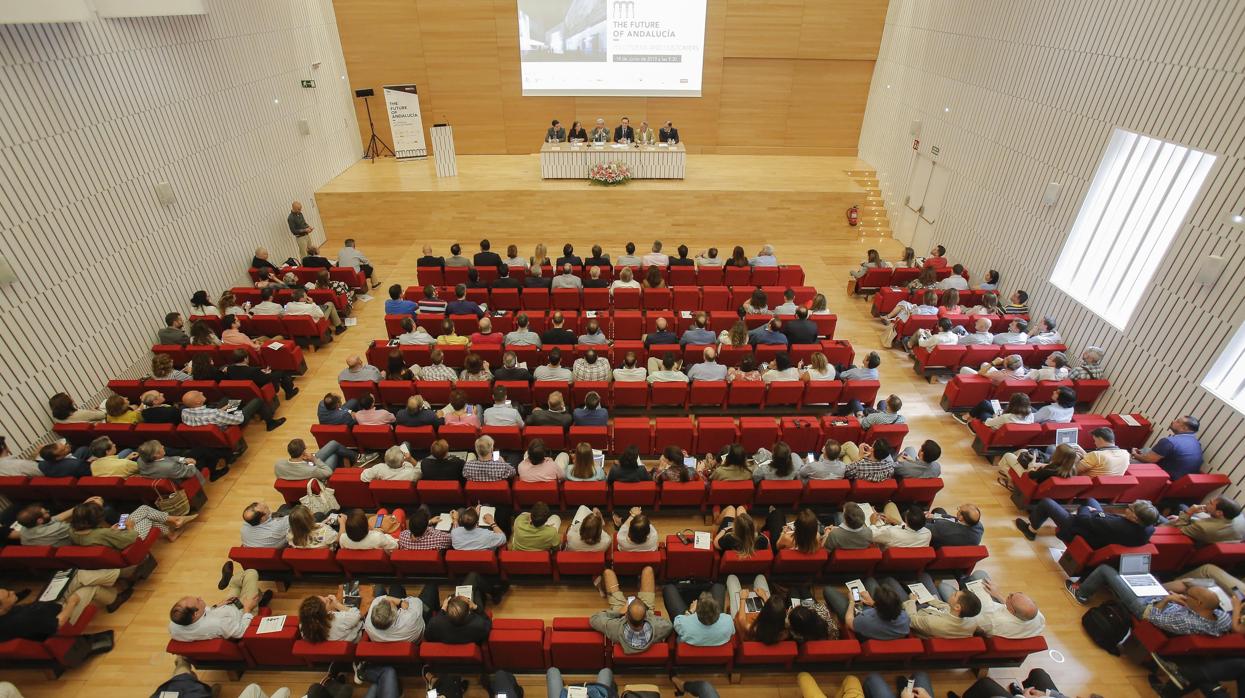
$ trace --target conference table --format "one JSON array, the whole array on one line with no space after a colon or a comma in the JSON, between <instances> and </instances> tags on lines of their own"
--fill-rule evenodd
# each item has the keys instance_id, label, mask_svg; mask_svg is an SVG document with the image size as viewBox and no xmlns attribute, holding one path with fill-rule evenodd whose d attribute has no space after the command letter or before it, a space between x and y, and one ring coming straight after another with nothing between
<instances>
[{"instance_id":1,"label":"conference table","mask_svg":"<svg viewBox=\"0 0 1245 698\"><path fill-rule=\"evenodd\" d=\"M686 150L682 142L671 145L632 145L605 144L599 145L559 143L543 143L540 152L541 171L543 179L588 179L589 168L600 163L623 162L630 168L633 179L683 179L686 161Z\"/></svg>"}]
</instances>

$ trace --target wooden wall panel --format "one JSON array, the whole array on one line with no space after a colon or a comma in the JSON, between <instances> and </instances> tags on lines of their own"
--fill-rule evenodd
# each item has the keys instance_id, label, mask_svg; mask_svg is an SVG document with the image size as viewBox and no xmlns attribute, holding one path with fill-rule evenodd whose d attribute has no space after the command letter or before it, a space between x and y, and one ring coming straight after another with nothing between
<instances>
[{"instance_id":1,"label":"wooden wall panel","mask_svg":"<svg viewBox=\"0 0 1245 698\"><path fill-rule=\"evenodd\" d=\"M701 98L606 98L522 97L514 0L464 0L455 4L436 0L335 0L353 88L404 82L418 83L426 127L443 120L453 123L460 154L534 153L552 117L568 125L576 118L590 122L601 115L612 128L623 113L637 123L646 117L655 126L670 118L679 127L690 152L854 155L869 81L861 82L859 61L872 62L877 52L887 0L708 0L703 81ZM765 144L756 141L757 117L764 113L769 124L782 123L789 112L801 114L811 107L825 118L839 119L816 144L786 131L764 133ZM382 100L373 100L378 135L389 140L389 130ZM727 61L769 59L774 63L738 64L728 71ZM368 138L366 119L361 120L361 139ZM833 95L816 93L830 87Z\"/></svg>"},{"instance_id":2,"label":"wooden wall panel","mask_svg":"<svg viewBox=\"0 0 1245 698\"><path fill-rule=\"evenodd\" d=\"M873 61L832 61L834 69L826 70L826 61L794 61L793 82L801 86L801 90L793 91L787 116L785 135L787 146L812 146L834 148L849 148L858 137L866 105L855 97L862 92L867 92L873 71Z\"/></svg>"},{"instance_id":3,"label":"wooden wall panel","mask_svg":"<svg viewBox=\"0 0 1245 698\"><path fill-rule=\"evenodd\" d=\"M1194 413L1202 419L1201 437L1210 466L1233 476L1232 495L1245 491L1245 462L1241 458L1245 416L1199 385L1219 354L1245 320L1240 299L1245 283L1245 247L1225 219L1245 202L1245 114L1240 107L1245 72L1238 43L1218 41L1225 28L1245 23L1245 4L1212 2L1176 20L1184 6L1157 0L1105 0L1093 4L1062 2L1056 13L1043 6L970 0L945 5L916 0L895 0L890 8L860 141L861 156L876 167L886 204L892 215L902 207L912 155L910 121L922 121L921 147L939 146L939 164L951 172L951 184L934 237L971 270L998 269L1007 293L1019 287L1029 291L1034 315L1052 314L1075 355L1088 344L1104 347L1111 388L1096 404L1095 412L1142 412L1156 425L1156 439L1175 416ZM1049 278L1112 132L1117 126L1216 154L1219 160L1124 331L1117 329L1051 284ZM1203 258L1222 255L1228 264L1217 284L1204 286L1192 282ZM1054 207L1041 205L1043 189L1052 181L1063 183L1062 195Z\"/></svg>"}]
</instances>

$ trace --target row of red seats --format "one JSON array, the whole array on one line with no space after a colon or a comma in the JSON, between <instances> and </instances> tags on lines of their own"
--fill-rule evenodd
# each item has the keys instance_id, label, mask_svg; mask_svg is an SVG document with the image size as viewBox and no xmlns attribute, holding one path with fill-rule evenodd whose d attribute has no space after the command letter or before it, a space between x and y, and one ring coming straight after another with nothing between
<instances>
[{"instance_id":1,"label":"row of red seats","mask_svg":"<svg viewBox=\"0 0 1245 698\"><path fill-rule=\"evenodd\" d=\"M940 301L945 289L924 289L912 290L905 287L890 286L879 289L873 296L871 311L874 316L884 316L893 311L900 301L905 301L916 303L921 300L926 290L934 290ZM992 292L976 289L958 291L961 306L972 307L981 304L985 294ZM1006 298L999 296L1000 306L1006 305Z\"/></svg>"},{"instance_id":2,"label":"row of red seats","mask_svg":"<svg viewBox=\"0 0 1245 698\"><path fill-rule=\"evenodd\" d=\"M1102 379L1094 379L1054 381L1034 381L1026 379L1007 378L996 384L981 375L957 375L946 385L940 404L946 411L959 412L969 410L986 400L998 400L1005 405L1014 394L1021 393L1029 396L1033 405L1051 403L1054 392L1061 387L1070 387L1076 391L1077 403L1081 405L1090 405L1110 387L1109 381Z\"/></svg>"},{"instance_id":3,"label":"row of red seats","mask_svg":"<svg viewBox=\"0 0 1245 698\"><path fill-rule=\"evenodd\" d=\"M249 346L227 344L215 345L153 345L151 350L153 354L168 354L173 361L175 367L182 367L189 363L196 355L201 353L209 355L216 366L226 366L234 362L233 354L238 348L248 352L250 365L301 374L305 372L307 367L301 348L294 342L269 342L259 349Z\"/></svg>"},{"instance_id":4,"label":"row of red seats","mask_svg":"<svg viewBox=\"0 0 1245 698\"><path fill-rule=\"evenodd\" d=\"M1059 344L983 345L955 345L936 345L932 348L918 347L911 351L914 362L914 371L923 377L956 373L956 377L962 377L957 373L960 368L967 367L978 370L982 364L1007 357L1014 354L1020 356L1026 367L1041 367L1049 356L1056 352L1067 352L1066 345ZM964 379L973 379L973 376L963 375Z\"/></svg>"},{"instance_id":5,"label":"row of red seats","mask_svg":"<svg viewBox=\"0 0 1245 698\"><path fill-rule=\"evenodd\" d=\"M662 358L669 352L684 361L685 366L703 361L704 345L651 345L646 349L642 341L635 340L619 340L610 345L549 345L539 348L527 345L478 345L470 348L463 345L444 345L435 347L442 351L444 365L462 369L467 354L476 353L494 369L501 367L503 352L512 351L518 360L532 370L547 362L547 356L555 347L560 351L562 367L571 368L575 360L592 350L610 363L611 367L619 367L629 353L634 353L640 366L645 366L649 357ZM765 345L737 347L724 346L718 351L717 363L728 366L738 366L744 357L751 356L758 362L772 362L779 353L786 352L794 365L809 362L813 354L821 352L830 365L850 366L856 353L848 340L822 340L819 344ZM392 348L385 340L375 340L367 350L368 363L378 367L387 367L389 353L395 348L399 349L406 365L428 366L431 362L430 353L434 347L428 345L400 345Z\"/></svg>"},{"instance_id":6,"label":"row of red seats","mask_svg":"<svg viewBox=\"0 0 1245 698\"><path fill-rule=\"evenodd\" d=\"M274 337L279 336L291 339L297 344L304 345L332 339L327 318L316 319L308 315L279 316L275 315L243 315L239 317L241 324L241 331L251 337ZM222 319L217 316L192 316L189 321L204 321L218 333L222 330Z\"/></svg>"},{"instance_id":7,"label":"row of red seats","mask_svg":"<svg viewBox=\"0 0 1245 698\"><path fill-rule=\"evenodd\" d=\"M240 426L221 427L216 425L197 426L147 423L131 424L81 423L58 423L53 426L53 431L76 447L87 445L96 437L109 435L120 448L132 448L148 440L157 440L166 447L183 448L217 448L235 451L243 441L243 432Z\"/></svg>"},{"instance_id":8,"label":"row of red seats","mask_svg":"<svg viewBox=\"0 0 1245 698\"><path fill-rule=\"evenodd\" d=\"M352 267L333 267L329 269L331 280L340 281L355 289L368 289L367 277L360 271L356 270ZM325 270L321 267L303 267L285 267L280 270L279 277L290 272L295 274L301 284L314 283L317 279L320 272ZM248 272L254 282L268 277L252 266Z\"/></svg>"},{"instance_id":9,"label":"row of red seats","mask_svg":"<svg viewBox=\"0 0 1245 698\"><path fill-rule=\"evenodd\" d=\"M781 265L774 267L716 267L672 266L661 268L662 278L669 285L726 286L774 286L792 287L804 285L805 275L800 265ZM419 285L450 286L468 283L469 273L466 267L422 267L417 267L417 280ZM609 282L620 276L622 268L631 268L635 281L641 281L647 273L647 269L636 266L600 266L601 278ZM490 283L500 277L496 267L477 267L476 272L478 282ZM510 278L523 279L528 275L528 267L510 265L508 269ZM562 273L562 268L544 264L541 275L547 279ZM572 273L583 279L588 279L590 266L572 266Z\"/></svg>"},{"instance_id":10,"label":"row of red seats","mask_svg":"<svg viewBox=\"0 0 1245 698\"><path fill-rule=\"evenodd\" d=\"M703 408L710 410L749 406L765 408L784 408L827 410L855 399L871 405L880 386L878 381L776 381L770 382L736 380L730 381L658 382L650 384L645 381L580 381L572 385L564 381L537 381L530 385L523 381L497 381L499 385L506 386L508 399L514 404L544 406L551 393L560 391L569 404L582 405L587 392L597 392L605 408L675 407L684 409ZM370 394L383 404L404 405L409 396L419 394L432 404L447 404L452 390L461 390L466 394L469 404L489 406L493 403L493 383L486 381L459 381L452 385L447 381L344 381L339 384L346 399Z\"/></svg>"},{"instance_id":11,"label":"row of red seats","mask_svg":"<svg viewBox=\"0 0 1245 698\"><path fill-rule=\"evenodd\" d=\"M907 638L889 641L859 640L847 629L841 639L799 643L789 640L772 645L735 639L721 647L695 647L679 641L676 635L640 654L627 654L590 627L587 618L553 618L548 626L540 619L493 618L489 639L483 644L452 645L438 642L374 642L364 633L357 643L337 642L310 643L299 638L297 624L287 623L280 632L258 635L258 616L240 641L168 642L167 652L186 657L197 667L226 669L235 673L253 667L317 668L327 663L364 661L391 664L430 664L475 665L486 671L501 669L519 672L540 672L551 666L570 672L591 672L607 666L619 669L634 667L660 668L667 671L683 666L715 666L731 672L748 667L789 669L795 665L839 668L847 664L906 666L953 662L977 667L1018 666L1032 653L1046 651L1047 645L1043 637L1020 640L977 637L953 640Z\"/></svg>"},{"instance_id":12,"label":"row of red seats","mask_svg":"<svg viewBox=\"0 0 1245 698\"><path fill-rule=\"evenodd\" d=\"M467 482L432 480L362 482L359 469L339 469L330 476L328 483L342 507L371 509L380 506L425 504L438 507L456 507L479 501L525 508L539 502L569 510L581 505L619 510L637 506L659 510L675 508L706 511L715 506L743 505L793 508L803 505L813 507L840 506L848 501L865 502L881 505L887 502L930 504L944 484L942 478L921 478L889 479L877 482L859 480L761 481L718 481L613 483L599 482ZM278 480L273 485L287 503L295 503L307 492L307 480Z\"/></svg>"},{"instance_id":13,"label":"row of red seats","mask_svg":"<svg viewBox=\"0 0 1245 698\"><path fill-rule=\"evenodd\" d=\"M244 404L253 399L260 399L269 403L276 397L276 388L271 384L260 386L249 380L188 380L184 381L147 379L113 379L108 382L108 387L113 393L126 397L132 404L139 404L142 394L150 390L158 390L169 403L178 403L187 391L202 391L210 404L224 399L238 399ZM117 424L109 427L133 426Z\"/></svg>"},{"instance_id":14,"label":"row of red seats","mask_svg":"<svg viewBox=\"0 0 1245 698\"><path fill-rule=\"evenodd\" d=\"M58 677L66 670L80 665L89 655L89 646L81 637L98 610L93 604L87 604L82 610L77 621L61 626L56 633L44 640L12 639L0 642L0 667L10 667L23 670L44 669L51 673L53 677Z\"/></svg>"},{"instance_id":15,"label":"row of red seats","mask_svg":"<svg viewBox=\"0 0 1245 698\"><path fill-rule=\"evenodd\" d=\"M767 548L743 559L734 551L699 550L671 535L666 538L666 547L650 552L622 552L615 547L608 552L481 550L376 550L282 549L235 547L230 550L230 559L269 578L301 578L327 575L339 578L399 577L404 578L459 578L472 572L508 580L517 577L540 577L558 580L564 577L594 577L609 567L622 576L637 575L648 566L662 579L718 579L730 574L775 576L781 578L836 579L875 575L914 575L926 571L937 574L970 574L977 563L989 556L985 546L956 546L825 551L821 549L809 555L788 549L774 554Z\"/></svg>"},{"instance_id":16,"label":"row of red seats","mask_svg":"<svg viewBox=\"0 0 1245 698\"><path fill-rule=\"evenodd\" d=\"M312 288L304 290L311 301L321 306L327 303L332 303L340 314L345 314L350 304L347 295L339 293L329 288ZM262 290L254 287L244 286L229 289L234 295L239 306L249 302L253 305L260 303L262 299ZM293 289L287 288L274 289L272 301L283 305L292 300ZM215 325L215 329L223 327L220 318L215 316L206 316L205 321ZM211 322L215 317L215 323Z\"/></svg>"},{"instance_id":17,"label":"row of red seats","mask_svg":"<svg viewBox=\"0 0 1245 698\"><path fill-rule=\"evenodd\" d=\"M1137 422L1137 427L1127 423L1122 414L1103 415L1082 413L1074 414L1070 423L1007 423L993 430L980 420L970 420L970 427L975 437L973 447L977 454L988 457L1023 448L1054 445L1057 432L1061 429L1078 428L1078 443L1087 451L1093 449L1092 431L1100 426L1113 429L1116 446L1126 450L1143 447L1153 430L1150 421L1140 414L1127 415Z\"/></svg>"},{"instance_id":18,"label":"row of red seats","mask_svg":"<svg viewBox=\"0 0 1245 698\"><path fill-rule=\"evenodd\" d=\"M1067 478L1052 477L1037 483L1026 474L1009 473L1015 488L1012 500L1022 509L1041 499L1048 498L1061 502L1069 502L1090 498L1109 503L1125 503L1139 500L1201 502L1213 492L1229 485L1231 481L1227 475L1220 473L1193 473L1171 481L1169 474L1154 464L1133 462L1124 476L1075 476Z\"/></svg>"},{"instance_id":19,"label":"row of red seats","mask_svg":"<svg viewBox=\"0 0 1245 698\"><path fill-rule=\"evenodd\" d=\"M573 311L643 310L708 311L728 311L734 313L759 287L766 294L768 307L775 307L783 303L787 287L675 286L655 289L619 288L612 291L607 288L561 289L527 288L523 289L474 287L466 289L466 298L476 303L485 304L492 310L537 312L554 310ZM807 305L817 293L814 287L791 287L796 305ZM417 301L424 297L423 287L409 287L403 294L407 300ZM438 288L438 297L448 300L455 298L455 286Z\"/></svg>"},{"instance_id":20,"label":"row of red seats","mask_svg":"<svg viewBox=\"0 0 1245 698\"><path fill-rule=\"evenodd\" d=\"M670 330L680 336L694 325L695 318L691 311L667 308L657 310L542 310L524 311L529 320L528 329L541 335L550 327L553 314L561 311L567 329L578 335L586 333L589 322L595 320L603 333L612 340L642 340L644 335L655 331L658 319L665 319ZM417 313L413 322L435 337L442 333L442 322L448 318L454 325L456 333L466 336L477 331L479 319L473 314L447 316L437 313ZM728 330L740 319L736 310L707 311L708 328L716 333ZM813 314L808 317L817 326L818 336L832 339L837 325L837 316L832 314ZM494 332L504 335L515 329L515 314L498 315L494 314L489 318ZM385 318L387 335L392 339L403 333L402 321L411 316L400 314L387 314ZM744 322L750 330L770 322L772 315L750 314L744 317ZM778 316L784 323L795 318L794 314Z\"/></svg>"},{"instance_id":21,"label":"row of red seats","mask_svg":"<svg viewBox=\"0 0 1245 698\"><path fill-rule=\"evenodd\" d=\"M153 528L146 538L140 538L123 550L100 545L87 546L71 545L56 546L8 545L0 548L0 569L28 571L37 570L86 569L119 569L139 564L146 558L159 535L159 531Z\"/></svg>"},{"instance_id":22,"label":"row of red seats","mask_svg":"<svg viewBox=\"0 0 1245 698\"><path fill-rule=\"evenodd\" d=\"M634 444L642 454L656 454L669 445L675 445L691 453L701 454L719 451L732 443L741 443L748 452L770 447L778 440L786 441L794 453L820 452L826 440L833 439L840 442L870 442L883 438L899 449L908 429L906 424L876 425L864 431L856 418L826 415L819 419L811 416L675 417L616 417L609 426L571 426L568 431L559 426L487 426L480 428L467 424L413 427L382 425L313 425L310 431L321 446L331 440L367 450L383 450L406 441L416 450L425 450L437 439L447 440L451 450L471 451L478 436L482 434L493 437L497 450L522 451L535 439L542 439L548 448L555 450L573 448L577 443L586 442L595 448L609 452L619 452Z\"/></svg>"},{"instance_id":23,"label":"row of red seats","mask_svg":"<svg viewBox=\"0 0 1245 698\"><path fill-rule=\"evenodd\" d=\"M185 491L193 511L199 509L206 500L206 493L197 478L189 478L177 484L167 479L154 479L135 475L130 477L54 477L0 476L0 495L16 501L79 502L91 496L98 496L109 502L139 502L154 506L157 490L166 495L178 489ZM203 473L207 477L208 470L204 468Z\"/></svg>"},{"instance_id":24,"label":"row of red seats","mask_svg":"<svg viewBox=\"0 0 1245 698\"><path fill-rule=\"evenodd\" d=\"M937 332L937 326L940 320L944 318L950 321L953 327L957 326L962 327L971 332L975 331L976 320L981 317L988 319L991 323L990 332L995 333L1006 332L1011 322L1018 319L1027 320L1027 316L1011 315L971 316L962 313L939 315L912 315L906 320L897 322L895 326L896 334L895 346L899 346L899 340L905 339L914 335L922 328L932 333Z\"/></svg>"},{"instance_id":25,"label":"row of red seats","mask_svg":"<svg viewBox=\"0 0 1245 698\"><path fill-rule=\"evenodd\" d=\"M897 267L893 268L869 268L862 277L849 282L849 292L855 294L863 294L882 291L889 287L899 287L903 286L919 277L924 268L917 267ZM948 267L939 267L935 269L938 280L944 280L952 274L952 269ZM963 274L966 281L970 276L966 269Z\"/></svg>"}]
</instances>

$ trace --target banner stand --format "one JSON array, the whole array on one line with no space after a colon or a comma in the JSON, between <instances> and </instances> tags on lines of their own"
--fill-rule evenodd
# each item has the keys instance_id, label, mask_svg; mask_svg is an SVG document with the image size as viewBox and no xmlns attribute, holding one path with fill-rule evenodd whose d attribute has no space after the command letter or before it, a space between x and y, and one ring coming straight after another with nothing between
<instances>
[{"instance_id":1,"label":"banner stand","mask_svg":"<svg viewBox=\"0 0 1245 698\"><path fill-rule=\"evenodd\" d=\"M426 159L427 152L416 84L404 84L402 85L387 85L383 87L392 135L395 155L398 160Z\"/></svg>"}]
</instances>

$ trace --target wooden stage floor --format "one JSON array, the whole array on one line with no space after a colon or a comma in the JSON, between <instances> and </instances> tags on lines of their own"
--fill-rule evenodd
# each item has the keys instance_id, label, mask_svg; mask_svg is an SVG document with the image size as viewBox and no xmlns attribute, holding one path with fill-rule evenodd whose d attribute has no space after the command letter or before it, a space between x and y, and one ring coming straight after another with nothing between
<instances>
[{"instance_id":1,"label":"wooden stage floor","mask_svg":"<svg viewBox=\"0 0 1245 698\"><path fill-rule=\"evenodd\" d=\"M458 160L459 176L438 179L432 162L360 161L315 193L323 229L408 237L430 231L467 236L542 235L551 230L578 231L586 227L643 229L653 234L682 233L707 228L749 239L754 231L765 230L767 234L805 234L829 212L836 216L854 203L862 203L866 191L847 173L868 168L860 159L844 157L689 155L685 180L635 180L623 186L601 188L580 180L542 180L537 155L462 156Z\"/></svg>"},{"instance_id":2,"label":"wooden stage floor","mask_svg":"<svg viewBox=\"0 0 1245 698\"><path fill-rule=\"evenodd\" d=\"M116 648L51 682L35 671L5 670L0 677L18 685L27 698L132 698L149 695L169 674L173 659L165 653L169 607L183 595L199 596L213 604L223 597L215 588L219 566L238 539L242 508L254 500L280 501L273 487L273 462L283 457L289 439L308 439L317 401L327 392L338 392L337 376L349 356L360 354L372 339L385 336L381 292L374 300L357 304L357 324L320 352L307 352L309 371L297 381L302 393L279 408L289 423L269 434L258 424L247 429L249 451L225 478L208 486L209 503L179 541L156 543L157 570L116 614L100 613L90 629L116 631ZM1011 525L1018 512L994 480L994 469L971 451L971 434L938 407L943 386L918 379L901 352L886 350L881 368L882 394L895 393L902 397L912 445L931 438L942 444L945 487L934 504L949 508L966 501L981 505L990 557L981 564L1005 591L1024 590L1037 601L1048 621L1046 636L1063 661L1045 654L1030 658L1023 667L989 672L1004 685L1034 667L1046 668L1070 697L1095 692L1111 698L1151 696L1143 670L1094 647L1080 628L1082 609L1063 592L1063 576L1045 549L1059 543L1049 534L1029 543ZM844 296L845 278L872 246L894 260L902 247L888 238L846 227L840 210L825 212L812 227L800 231L782 228L784 211L769 211L760 224L751 229L695 222L661 237L670 251L683 241L696 252L712 245L728 250L739 243L752 255L763 242L775 244L780 261L802 263L810 283L826 294L839 319L837 336L851 339L859 354L879 347L880 324L869 315L867 301ZM474 252L481 234L469 225L455 231L406 223L401 236L372 229L324 224L317 233L331 236L324 248L333 256L349 235L375 263L382 281L414 285L416 261L425 242L444 255L450 243L461 242L466 255ZM582 255L596 242L616 256L628 240L645 249L664 212L643 211L615 225L589 217L572 225L538 232L490 232L494 251L516 243L526 257L537 242L546 243L554 254L567 241ZM498 617L586 616L602 607L602 600L587 583L545 584L524 581L493 612ZM355 187L361 205L384 210L383 198L409 177L413 189L429 164L382 163L357 165L328 188ZM724 675L684 670L684 678L711 678L724 698L799 698L794 673L747 674L740 685L728 685ZM298 695L321 675L310 672L248 672L241 681L229 681L221 672L202 672L205 680L225 682L223 698L234 698L252 680L270 693L286 685ZM273 601L276 613L296 613L301 597L328 592L330 584L299 581ZM968 672L949 667L933 674L937 696L963 691L973 680ZM696 517L659 513L653 517L662 534L704 524ZM766 168L766 160L799 161L811 172L836 160L828 158L747 158ZM842 673L816 674L827 695L836 696ZM520 677L530 696L543 696L543 676ZM665 183L637 183L623 191L649 195ZM358 192L363 173L376 178L378 193ZM423 695L421 680L405 677L406 696ZM724 156L692 156L689 164L727 160ZM533 192L540 183L534 160L527 181ZM642 675L634 679L655 681L670 691L664 676ZM579 184L549 183L564 195ZM860 166L856 160L839 159L838 170ZM273 254L282 259L293 252L292 242ZM485 698L472 676L471 698ZM588 196L624 193L582 188ZM745 166L731 177L753 176ZM727 176L717 172L703 172L703 178ZM903 670L897 666L885 674L892 677ZM684 183L694 187L701 173Z\"/></svg>"}]
</instances>

